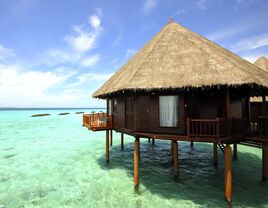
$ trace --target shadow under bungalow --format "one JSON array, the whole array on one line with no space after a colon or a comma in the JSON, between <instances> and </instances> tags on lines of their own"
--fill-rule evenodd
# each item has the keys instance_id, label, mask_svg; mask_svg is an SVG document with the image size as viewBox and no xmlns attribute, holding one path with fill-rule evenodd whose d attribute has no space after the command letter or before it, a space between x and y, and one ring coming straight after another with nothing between
<instances>
[{"instance_id":1,"label":"shadow under bungalow","mask_svg":"<svg viewBox=\"0 0 268 208\"><path fill-rule=\"evenodd\" d=\"M106 130L106 160L109 161L109 137L112 144L112 129L121 133L121 148L124 144L124 134L132 135L134 139L134 186L139 187L139 154L140 138L149 138L154 139L170 140L173 162L174 174L178 175L178 156L179 152L178 141L190 141L192 146L194 142L205 142L213 144L214 160L214 166L218 165L218 148L224 152L225 168L225 196L227 201L231 201L232 185L232 157L237 158L237 144L243 144L262 149L262 161L263 179L267 179L268 175L268 120L266 108L266 97L268 93L268 73L262 69L252 64L224 48L176 23L172 19L159 32L98 90L94 93L93 97L107 100L107 113L93 114L83 114L83 125L94 131ZM257 107L258 113L252 121L250 99L253 97L259 97L260 101Z\"/></svg>"}]
</instances>

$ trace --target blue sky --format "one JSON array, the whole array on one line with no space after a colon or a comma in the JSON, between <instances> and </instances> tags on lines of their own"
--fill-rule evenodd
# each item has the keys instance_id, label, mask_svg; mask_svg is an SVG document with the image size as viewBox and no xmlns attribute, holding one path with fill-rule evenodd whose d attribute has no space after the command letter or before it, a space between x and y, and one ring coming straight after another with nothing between
<instances>
[{"instance_id":1,"label":"blue sky","mask_svg":"<svg viewBox=\"0 0 268 208\"><path fill-rule=\"evenodd\" d=\"M119 0L67 0L0 0L0 107L105 107L105 101L91 98L92 93L97 89L135 53L141 48L167 23L170 16L177 22L194 31L208 38L248 60L253 62L261 55L268 56L268 0L135 0L131 1Z\"/></svg>"}]
</instances>

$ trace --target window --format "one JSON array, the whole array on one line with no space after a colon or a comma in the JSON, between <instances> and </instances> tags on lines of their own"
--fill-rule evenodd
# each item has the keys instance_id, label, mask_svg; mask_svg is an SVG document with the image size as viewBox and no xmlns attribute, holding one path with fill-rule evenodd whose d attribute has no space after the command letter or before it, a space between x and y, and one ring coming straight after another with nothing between
<instances>
[{"instance_id":1,"label":"window","mask_svg":"<svg viewBox=\"0 0 268 208\"><path fill-rule=\"evenodd\" d=\"M117 99L113 99L113 112L117 112Z\"/></svg>"},{"instance_id":2,"label":"window","mask_svg":"<svg viewBox=\"0 0 268 208\"><path fill-rule=\"evenodd\" d=\"M177 127L178 125L178 105L179 97L177 96L159 96L159 110L160 116L159 114L160 126L163 127Z\"/></svg>"},{"instance_id":3,"label":"window","mask_svg":"<svg viewBox=\"0 0 268 208\"><path fill-rule=\"evenodd\" d=\"M108 114L111 115L112 115L112 100L108 100Z\"/></svg>"}]
</instances>

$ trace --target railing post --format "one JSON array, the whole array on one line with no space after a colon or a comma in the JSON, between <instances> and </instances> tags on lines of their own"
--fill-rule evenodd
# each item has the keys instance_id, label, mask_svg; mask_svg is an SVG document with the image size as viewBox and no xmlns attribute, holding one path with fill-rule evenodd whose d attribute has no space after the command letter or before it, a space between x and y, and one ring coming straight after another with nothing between
<instances>
[{"instance_id":1,"label":"railing post","mask_svg":"<svg viewBox=\"0 0 268 208\"><path fill-rule=\"evenodd\" d=\"M220 135L220 120L217 116L216 121L216 132L217 130L216 134L219 139Z\"/></svg>"},{"instance_id":2,"label":"railing post","mask_svg":"<svg viewBox=\"0 0 268 208\"><path fill-rule=\"evenodd\" d=\"M186 126L187 130L186 128L187 132L187 136L190 137L190 118L188 117L187 116L186 121L187 125Z\"/></svg>"},{"instance_id":3,"label":"railing post","mask_svg":"<svg viewBox=\"0 0 268 208\"><path fill-rule=\"evenodd\" d=\"M85 122L85 116L84 113L82 119L83 121L82 126L84 126Z\"/></svg>"}]
</instances>

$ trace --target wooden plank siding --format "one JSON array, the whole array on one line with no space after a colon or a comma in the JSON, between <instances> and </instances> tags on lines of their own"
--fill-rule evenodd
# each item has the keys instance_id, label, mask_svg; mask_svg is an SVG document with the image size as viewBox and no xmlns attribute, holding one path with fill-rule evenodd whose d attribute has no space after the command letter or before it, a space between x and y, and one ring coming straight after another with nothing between
<instances>
[{"instance_id":1,"label":"wooden plank siding","mask_svg":"<svg viewBox=\"0 0 268 208\"><path fill-rule=\"evenodd\" d=\"M169 94L171 95L179 95L178 116L178 127L160 127L159 116L159 95L137 95L113 98L117 100L117 105L115 111L113 111L113 128L118 131L158 133L161 134L171 134L186 135L186 118L188 117L192 119L207 119L226 118L226 108L225 104L226 100L225 91L221 91L209 93L204 92L180 94ZM240 118L249 119L248 114L248 99L244 97L232 96L230 98L230 103L229 107L230 118Z\"/></svg>"},{"instance_id":2,"label":"wooden plank siding","mask_svg":"<svg viewBox=\"0 0 268 208\"><path fill-rule=\"evenodd\" d=\"M125 126L125 98L123 97L118 97L116 98L117 102L116 108L115 110L113 106L113 128L124 128Z\"/></svg>"}]
</instances>

